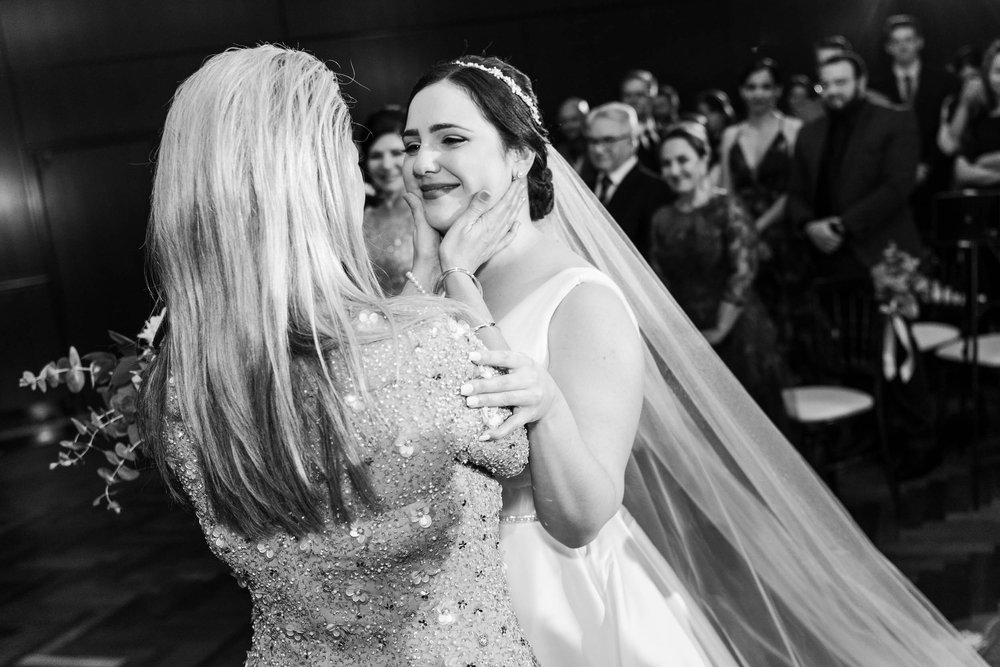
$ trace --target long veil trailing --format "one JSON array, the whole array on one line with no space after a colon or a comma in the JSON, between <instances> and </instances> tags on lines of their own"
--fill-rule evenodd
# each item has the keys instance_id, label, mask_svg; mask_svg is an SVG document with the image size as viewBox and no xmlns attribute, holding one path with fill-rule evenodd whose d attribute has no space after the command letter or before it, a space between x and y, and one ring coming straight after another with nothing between
<instances>
[{"instance_id":1,"label":"long veil trailing","mask_svg":"<svg viewBox=\"0 0 1000 667\"><path fill-rule=\"evenodd\" d=\"M684 584L694 632L713 664L863 667L985 665L976 652L896 569L877 551L815 474L729 372L611 218L565 160L550 146L547 154L555 189L555 207L540 227L564 241L619 285L635 314L645 343L644 409L626 478L625 505Z\"/></svg>"}]
</instances>

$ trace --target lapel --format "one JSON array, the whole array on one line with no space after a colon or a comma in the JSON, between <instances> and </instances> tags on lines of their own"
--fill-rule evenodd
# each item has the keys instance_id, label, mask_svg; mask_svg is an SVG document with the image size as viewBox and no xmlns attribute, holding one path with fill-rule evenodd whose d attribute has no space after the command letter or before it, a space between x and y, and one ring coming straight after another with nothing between
<instances>
[{"instance_id":1,"label":"lapel","mask_svg":"<svg viewBox=\"0 0 1000 667\"><path fill-rule=\"evenodd\" d=\"M635 163L637 164L628 172L615 190L613 195L607 205L618 204L619 206L624 202L629 201L633 199L632 194L638 185L638 173L641 167L639 163Z\"/></svg>"}]
</instances>

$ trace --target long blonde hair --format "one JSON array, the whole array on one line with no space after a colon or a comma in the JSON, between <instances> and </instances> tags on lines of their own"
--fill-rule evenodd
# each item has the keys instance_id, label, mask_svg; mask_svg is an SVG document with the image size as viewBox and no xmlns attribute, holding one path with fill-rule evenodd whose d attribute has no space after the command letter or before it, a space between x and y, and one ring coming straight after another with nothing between
<instances>
[{"instance_id":1,"label":"long blonde hair","mask_svg":"<svg viewBox=\"0 0 1000 667\"><path fill-rule=\"evenodd\" d=\"M166 450L161 420L171 377L185 427L198 448L209 500L219 520L247 536L261 536L279 529L297 536L323 526L325 495L336 518L347 519L340 479L346 473L363 501L376 502L350 430L347 409L327 357L337 354L353 377L363 378L359 345L374 337L356 329L357 315L365 309L385 314L393 324L427 317L427 309L387 305L369 262L361 230L363 190L349 114L336 75L313 55L265 44L255 48L229 50L211 58L177 89L164 126L154 184L148 248L151 269L168 311L169 330L142 397L146 440L162 463ZM321 447L311 443L299 393L307 386L319 387Z\"/></svg>"}]
</instances>

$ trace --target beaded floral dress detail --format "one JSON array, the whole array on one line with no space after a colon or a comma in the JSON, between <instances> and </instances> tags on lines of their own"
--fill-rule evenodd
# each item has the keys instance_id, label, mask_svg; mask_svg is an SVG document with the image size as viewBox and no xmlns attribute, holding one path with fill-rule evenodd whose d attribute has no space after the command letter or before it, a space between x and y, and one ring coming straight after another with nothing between
<instances>
[{"instance_id":1,"label":"beaded floral dress detail","mask_svg":"<svg viewBox=\"0 0 1000 667\"><path fill-rule=\"evenodd\" d=\"M173 394L170 399L168 428L171 464L192 501L211 550L232 569L249 590L253 603L253 642L247 665L317 665L512 666L536 664L511 608L499 547L500 485L491 475L512 476L527 465L527 440L523 429L507 440L480 442L477 437L489 426L500 424L507 414L495 408L468 410L458 390L465 381L492 371L469 363L468 353L481 347L466 324L441 318L387 340L366 345L362 351L371 405L365 404L352 381L344 387L358 441L373 486L384 506L376 512L352 497L349 481L343 480L351 524L339 524L330 519L323 531L299 539L280 533L259 541L247 540L217 522L208 503L195 445L186 437ZM381 316L368 312L360 315L361 327L385 326ZM315 409L316 393L308 390L302 400L309 415Z\"/></svg>"}]
</instances>

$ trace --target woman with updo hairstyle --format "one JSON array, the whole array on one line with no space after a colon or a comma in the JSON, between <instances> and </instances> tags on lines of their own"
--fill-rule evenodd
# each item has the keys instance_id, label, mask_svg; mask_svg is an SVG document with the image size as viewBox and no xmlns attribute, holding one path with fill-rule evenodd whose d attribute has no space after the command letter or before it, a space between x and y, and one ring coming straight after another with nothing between
<instances>
[{"instance_id":1,"label":"woman with updo hairstyle","mask_svg":"<svg viewBox=\"0 0 1000 667\"><path fill-rule=\"evenodd\" d=\"M651 224L650 264L672 295L741 383L776 425L785 427L786 419L781 393L785 378L784 363L776 348L776 331L753 287L758 269L758 233L742 201L712 184L709 174L710 140L704 125L692 122L683 122L668 128L660 147L661 173L678 198L654 217Z\"/></svg>"},{"instance_id":2,"label":"woman with updo hairstyle","mask_svg":"<svg viewBox=\"0 0 1000 667\"><path fill-rule=\"evenodd\" d=\"M790 293L802 282L803 268L799 259L803 254L794 242L798 235L788 228L784 210L791 173L794 142L803 123L780 112L777 105L782 93L781 74L776 62L768 57L754 61L744 69L739 80L739 92L748 112L745 120L725 129L721 142L722 187L738 199L747 212L759 240L759 269L756 281L756 289L772 317L780 324L783 342L787 344L794 336L791 328L792 314Z\"/></svg>"},{"instance_id":3,"label":"woman with updo hairstyle","mask_svg":"<svg viewBox=\"0 0 1000 667\"><path fill-rule=\"evenodd\" d=\"M405 191L402 174L403 156L403 144L401 136L406 113L399 107L392 104L371 114L364 125L364 137L360 145L362 166L376 194L365 208L363 226L364 235L380 286L389 295L399 294L405 284L405 273L413 264L413 232L412 217L403 197Z\"/></svg>"},{"instance_id":4,"label":"woman with updo hairstyle","mask_svg":"<svg viewBox=\"0 0 1000 667\"><path fill-rule=\"evenodd\" d=\"M684 200L663 219L658 257L678 268L659 266L665 280L680 279L681 298L693 298L691 320L572 167L549 144L529 77L501 59L467 56L435 66L412 88L404 132L406 196L415 220L414 264L406 291L442 292L483 319L473 328L491 351L474 353L474 361L502 368L504 374L468 381L460 390L470 406L510 406L514 413L504 424L486 429L481 438L489 443L527 424L530 454L526 472L504 483L500 538L513 607L542 667L684 667L977 665L975 655L875 549L706 342L749 367L751 385L777 373L765 318L750 288L754 270L753 230L745 214L707 183L709 144L705 128L671 136L663 148L672 181ZM515 220L491 256L472 237L494 227L512 200ZM769 390L757 394L768 407L781 396Z\"/></svg>"}]
</instances>

